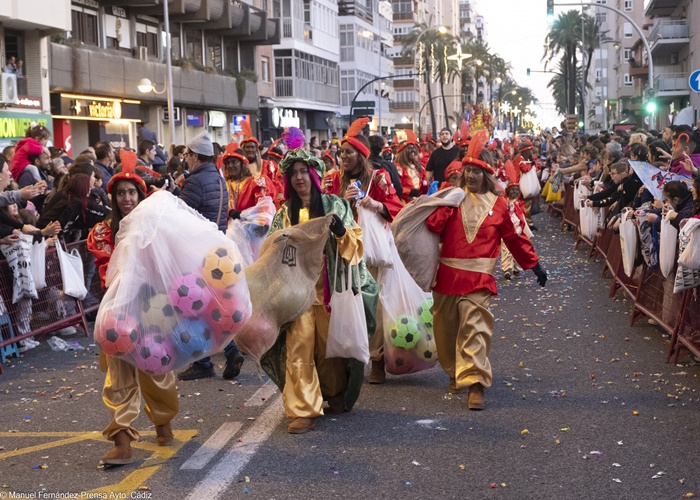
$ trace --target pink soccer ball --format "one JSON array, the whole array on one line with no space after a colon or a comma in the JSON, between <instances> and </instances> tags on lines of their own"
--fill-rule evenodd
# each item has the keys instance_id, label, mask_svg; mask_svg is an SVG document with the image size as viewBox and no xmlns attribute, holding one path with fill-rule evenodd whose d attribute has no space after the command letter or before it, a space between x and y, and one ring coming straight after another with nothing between
<instances>
[{"instance_id":1,"label":"pink soccer ball","mask_svg":"<svg viewBox=\"0 0 700 500\"><path fill-rule=\"evenodd\" d=\"M139 346L133 356L138 369L150 375L160 375L172 370L175 361L176 351L171 341L159 334L144 335L146 336L139 342Z\"/></svg>"},{"instance_id":2,"label":"pink soccer ball","mask_svg":"<svg viewBox=\"0 0 700 500\"><path fill-rule=\"evenodd\" d=\"M175 310L180 314L189 318L194 318L204 314L212 298L211 293L207 287L206 283L202 277L193 273L188 273L173 280L169 293L169 300Z\"/></svg>"}]
</instances>

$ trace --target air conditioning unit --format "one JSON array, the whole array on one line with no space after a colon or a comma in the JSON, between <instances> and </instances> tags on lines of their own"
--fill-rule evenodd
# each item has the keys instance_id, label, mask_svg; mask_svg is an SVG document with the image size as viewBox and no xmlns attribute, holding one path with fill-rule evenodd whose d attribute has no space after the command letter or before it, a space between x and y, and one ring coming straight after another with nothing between
<instances>
[{"instance_id":1,"label":"air conditioning unit","mask_svg":"<svg viewBox=\"0 0 700 500\"><path fill-rule=\"evenodd\" d=\"M15 104L19 103L16 74L2 73L0 81L0 104Z\"/></svg>"},{"instance_id":2,"label":"air conditioning unit","mask_svg":"<svg viewBox=\"0 0 700 500\"><path fill-rule=\"evenodd\" d=\"M148 59L148 48L145 46L138 46L137 48L138 56L139 60L143 60L144 61Z\"/></svg>"}]
</instances>

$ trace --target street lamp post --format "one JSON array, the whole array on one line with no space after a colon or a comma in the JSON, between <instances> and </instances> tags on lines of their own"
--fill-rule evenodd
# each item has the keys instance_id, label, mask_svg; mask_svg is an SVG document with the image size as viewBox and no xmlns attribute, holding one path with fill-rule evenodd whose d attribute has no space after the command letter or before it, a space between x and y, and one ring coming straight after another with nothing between
<instances>
[{"instance_id":1,"label":"street lamp post","mask_svg":"<svg viewBox=\"0 0 700 500\"><path fill-rule=\"evenodd\" d=\"M422 135L421 123L421 117L422 113L425 108L431 101L439 98L448 97L463 97L463 95L461 94L453 94L455 95L451 95L441 96L443 95L434 96L426 101L422 106L419 111L418 118L418 130L419 136ZM414 126L415 128L415 123Z\"/></svg>"},{"instance_id":2,"label":"street lamp post","mask_svg":"<svg viewBox=\"0 0 700 500\"><path fill-rule=\"evenodd\" d=\"M170 133L171 144L176 144L174 124L174 113L173 96L172 73L171 44L169 17L168 2L167 0L163 2L164 18L164 25L166 37L166 73L167 103L169 119L168 122Z\"/></svg>"}]
</instances>

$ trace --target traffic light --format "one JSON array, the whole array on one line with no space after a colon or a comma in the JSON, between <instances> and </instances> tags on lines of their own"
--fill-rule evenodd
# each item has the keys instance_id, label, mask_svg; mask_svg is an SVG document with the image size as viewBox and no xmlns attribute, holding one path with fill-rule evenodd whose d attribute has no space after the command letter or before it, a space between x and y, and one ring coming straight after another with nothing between
<instances>
[{"instance_id":1,"label":"traffic light","mask_svg":"<svg viewBox=\"0 0 700 500\"><path fill-rule=\"evenodd\" d=\"M547 0L547 22L551 24L554 20L554 0Z\"/></svg>"},{"instance_id":2,"label":"traffic light","mask_svg":"<svg viewBox=\"0 0 700 500\"><path fill-rule=\"evenodd\" d=\"M528 77L531 76L531 72L530 68L527 68L527 75Z\"/></svg>"},{"instance_id":3,"label":"traffic light","mask_svg":"<svg viewBox=\"0 0 700 500\"><path fill-rule=\"evenodd\" d=\"M656 104L654 100L649 100L651 101L648 101L645 107L646 111L650 114L654 114L655 113L657 108Z\"/></svg>"}]
</instances>

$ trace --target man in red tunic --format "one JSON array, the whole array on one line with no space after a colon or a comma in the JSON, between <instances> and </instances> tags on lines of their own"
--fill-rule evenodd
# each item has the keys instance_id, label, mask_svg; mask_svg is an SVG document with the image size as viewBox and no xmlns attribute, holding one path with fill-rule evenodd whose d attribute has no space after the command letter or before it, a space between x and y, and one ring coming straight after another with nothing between
<instances>
[{"instance_id":1,"label":"man in red tunic","mask_svg":"<svg viewBox=\"0 0 700 500\"><path fill-rule=\"evenodd\" d=\"M475 133L463 162L464 169L459 183L467 194L459 207L439 207L426 221L428 228L439 235L442 244L436 280L433 290L434 306L434 330L439 362L450 378L450 391L454 393L469 388L468 408L472 410L484 410L484 389L492 385L492 371L488 357L494 321L489 305L491 296L497 294L493 273L502 240L523 269L533 269L541 286L546 283L547 274L539 265L537 256L530 241L514 223L506 199L502 196L493 176L494 171L490 154L482 149L488 138L488 130Z\"/></svg>"}]
</instances>

